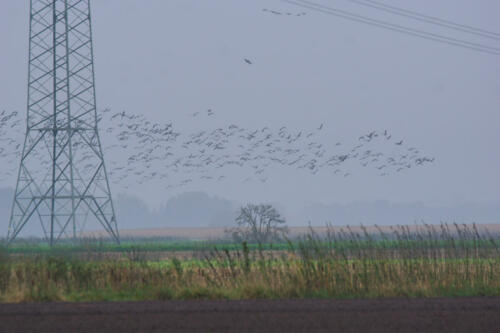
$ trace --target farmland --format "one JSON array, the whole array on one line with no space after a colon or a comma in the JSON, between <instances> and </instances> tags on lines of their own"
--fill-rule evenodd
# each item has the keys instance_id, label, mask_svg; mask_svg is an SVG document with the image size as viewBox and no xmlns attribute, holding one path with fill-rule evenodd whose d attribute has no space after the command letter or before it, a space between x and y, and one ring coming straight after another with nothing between
<instances>
[{"instance_id":1,"label":"farmland","mask_svg":"<svg viewBox=\"0 0 500 333\"><path fill-rule=\"evenodd\" d=\"M332 228L321 234L311 229L307 234L272 244L232 243L228 240L212 241L164 240L160 239L125 241L118 245L101 240L86 240L78 244L64 243L52 249L40 242L19 242L2 251L0 270L0 300L5 302L134 300L238 299L327 298L385 298L479 296L500 296L500 242L497 236L483 232L476 226L444 225L438 226L423 225L416 228L400 227L374 232L363 227L338 229Z\"/></svg>"}]
</instances>

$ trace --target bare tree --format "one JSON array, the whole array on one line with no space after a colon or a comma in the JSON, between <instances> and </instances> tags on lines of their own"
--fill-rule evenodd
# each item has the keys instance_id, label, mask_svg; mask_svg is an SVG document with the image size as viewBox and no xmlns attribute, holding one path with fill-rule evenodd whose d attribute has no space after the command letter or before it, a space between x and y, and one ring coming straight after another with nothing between
<instances>
[{"instance_id":1,"label":"bare tree","mask_svg":"<svg viewBox=\"0 0 500 333\"><path fill-rule=\"evenodd\" d=\"M233 238L238 241L249 241L262 243L282 239L282 237L288 233L288 229L285 224L285 220L273 206L269 204L261 204L257 205L249 204L240 208L239 214L236 220L237 227L227 230L226 232L231 234Z\"/></svg>"}]
</instances>

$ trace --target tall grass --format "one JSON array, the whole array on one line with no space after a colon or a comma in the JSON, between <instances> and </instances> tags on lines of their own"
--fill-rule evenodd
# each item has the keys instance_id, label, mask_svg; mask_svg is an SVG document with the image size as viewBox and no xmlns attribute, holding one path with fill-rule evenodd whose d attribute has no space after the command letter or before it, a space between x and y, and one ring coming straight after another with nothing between
<instances>
[{"instance_id":1,"label":"tall grass","mask_svg":"<svg viewBox=\"0 0 500 333\"><path fill-rule=\"evenodd\" d=\"M149 260L135 248L124 253L121 259L103 257L98 260L71 255L38 255L10 256L3 250L0 255L0 300L9 302L30 301L55 301L59 300L78 301L105 300L196 299L301 298L308 297L351 298L467 296L477 295L500 296L500 253L497 239L479 233L476 227L443 224L439 227L424 225L417 228L397 227L390 232L369 233L363 226L358 232L348 228L336 231L332 228L323 236L312 232L298 240L288 241L286 250L272 251L273 245L250 245L242 242L237 249L217 246L191 259Z\"/></svg>"}]
</instances>

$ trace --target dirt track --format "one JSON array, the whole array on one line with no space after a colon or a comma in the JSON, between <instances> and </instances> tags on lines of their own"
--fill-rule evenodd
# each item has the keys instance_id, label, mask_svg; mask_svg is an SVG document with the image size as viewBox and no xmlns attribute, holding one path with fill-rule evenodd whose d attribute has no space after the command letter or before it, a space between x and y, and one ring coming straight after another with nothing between
<instances>
[{"instance_id":1,"label":"dirt track","mask_svg":"<svg viewBox=\"0 0 500 333\"><path fill-rule=\"evenodd\" d=\"M35 304L0 304L0 332L175 332L261 332L265 331L282 332L447 332L500 332L500 298L460 298L456 299L381 300L289 300L213 301L124 302L108 303L57 303Z\"/></svg>"}]
</instances>

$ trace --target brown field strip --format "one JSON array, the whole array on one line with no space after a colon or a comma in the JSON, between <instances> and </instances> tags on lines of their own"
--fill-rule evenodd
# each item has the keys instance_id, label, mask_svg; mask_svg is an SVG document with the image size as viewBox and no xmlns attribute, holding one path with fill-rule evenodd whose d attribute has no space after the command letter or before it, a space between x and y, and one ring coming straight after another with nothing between
<instances>
[{"instance_id":1,"label":"brown field strip","mask_svg":"<svg viewBox=\"0 0 500 333\"><path fill-rule=\"evenodd\" d=\"M162 237L198 239L202 240L219 239L224 237L225 228L221 227L203 227L193 228L167 227L165 228L141 229L120 229L120 236L126 238L148 238L155 237L160 238ZM478 224L477 228L479 232L484 232L487 230L493 234L500 234L500 224ZM330 231L338 232L342 229L347 232L346 226L319 227L315 226L311 229L318 234L324 234ZM306 234L310 232L310 227L304 226L298 227L289 227L290 233L288 235L292 237ZM86 237L93 237L98 238L107 236L106 231L93 231L85 234ZM394 229L399 226L379 226L384 233L392 233ZM410 231L414 231L426 228L422 225L410 225L406 226ZM380 231L374 226L366 226L366 232L376 234ZM353 226L349 229L356 233L363 233L362 227L357 226ZM451 233L455 230L453 224L449 225ZM440 226L436 224L435 229L439 230ZM466 225L471 228L473 225Z\"/></svg>"}]
</instances>

